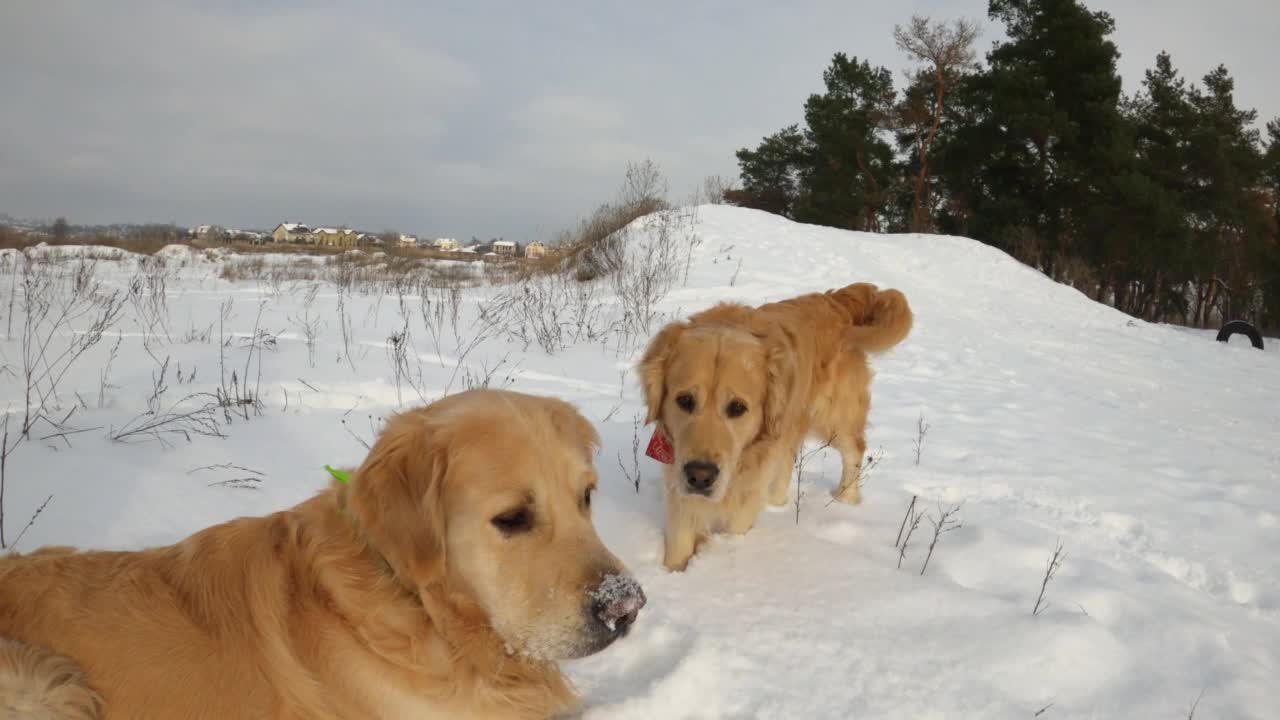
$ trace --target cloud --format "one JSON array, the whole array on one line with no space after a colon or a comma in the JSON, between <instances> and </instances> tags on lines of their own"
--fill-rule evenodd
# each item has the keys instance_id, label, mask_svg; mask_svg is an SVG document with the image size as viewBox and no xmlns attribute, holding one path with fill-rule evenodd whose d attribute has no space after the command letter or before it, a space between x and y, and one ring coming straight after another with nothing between
<instances>
[{"instance_id":1,"label":"cloud","mask_svg":"<svg viewBox=\"0 0 1280 720\"><path fill-rule=\"evenodd\" d=\"M536 133L574 135L621 129L624 122L624 114L617 104L611 101L579 96L552 95L535 99L516 112L515 122Z\"/></svg>"},{"instance_id":2,"label":"cloud","mask_svg":"<svg viewBox=\"0 0 1280 720\"><path fill-rule=\"evenodd\" d=\"M426 153L442 138L449 114L463 109L479 80L471 68L456 57L359 15L343 15L304 8L259 15L250 22L234 14L151 3L71 4L36 4L3 34L4 59L21 58L0 73L4 87L19 99L6 112L9 136L18 140L15 158L23 169L23 179L107 186L115 193L151 193L162 187L223 192L230 201L206 211L232 213L236 199L245 195L307 194L323 201L373 193L382 179L381 192L415 199L426 173L404 154L405 147Z\"/></svg>"}]
</instances>

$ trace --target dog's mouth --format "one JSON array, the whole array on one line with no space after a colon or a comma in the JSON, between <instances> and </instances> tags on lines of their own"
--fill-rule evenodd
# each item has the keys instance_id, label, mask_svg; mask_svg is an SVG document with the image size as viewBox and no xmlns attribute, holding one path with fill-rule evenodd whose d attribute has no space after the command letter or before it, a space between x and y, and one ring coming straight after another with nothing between
<instances>
[{"instance_id":1,"label":"dog's mouth","mask_svg":"<svg viewBox=\"0 0 1280 720\"><path fill-rule=\"evenodd\" d=\"M674 484L677 491L684 497L696 500L703 500L714 503L723 499L727 492L731 477L726 474L719 474L713 483L692 482L686 477L679 477Z\"/></svg>"},{"instance_id":2,"label":"dog's mouth","mask_svg":"<svg viewBox=\"0 0 1280 720\"><path fill-rule=\"evenodd\" d=\"M719 500L723 495L728 478L722 471L722 466L717 462L701 459L691 459L678 466L677 484L684 495L688 496L705 498L712 501Z\"/></svg>"},{"instance_id":3,"label":"dog's mouth","mask_svg":"<svg viewBox=\"0 0 1280 720\"><path fill-rule=\"evenodd\" d=\"M679 490L685 497L704 499L710 501L714 501L719 500L723 493L721 491L723 486L703 489L690 487L686 484L681 484Z\"/></svg>"}]
</instances>

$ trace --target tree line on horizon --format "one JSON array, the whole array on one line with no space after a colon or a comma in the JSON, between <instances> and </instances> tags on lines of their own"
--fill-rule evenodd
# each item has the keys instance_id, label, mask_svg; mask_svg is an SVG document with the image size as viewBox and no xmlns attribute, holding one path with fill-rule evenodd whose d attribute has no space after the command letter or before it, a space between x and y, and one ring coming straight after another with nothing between
<instances>
[{"instance_id":1,"label":"tree line on horizon","mask_svg":"<svg viewBox=\"0 0 1280 720\"><path fill-rule=\"evenodd\" d=\"M1219 64L1197 83L1182 76L1168 53L1158 54L1136 93L1122 93L1113 18L1074 0L989 0L988 18L1003 25L1007 37L994 43L981 64L974 48L979 26L971 20L941 21L919 16L893 30L897 46L916 64L899 90L889 69L837 52L823 74L825 90L804 103L804 122L790 125L737 152L742 187L725 192L725 201L824 226L879 232L935 232L967 236L999 248L1093 298L1142 319L1205 327L1240 317L1274 333L1280 325L1280 117L1258 129L1256 111L1237 107L1230 71Z\"/></svg>"}]
</instances>

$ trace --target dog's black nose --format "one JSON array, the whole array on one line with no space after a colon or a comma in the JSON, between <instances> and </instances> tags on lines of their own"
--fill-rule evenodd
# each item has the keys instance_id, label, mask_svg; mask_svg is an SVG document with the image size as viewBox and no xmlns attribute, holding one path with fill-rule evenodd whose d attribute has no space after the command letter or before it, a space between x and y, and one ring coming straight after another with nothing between
<instances>
[{"instance_id":1,"label":"dog's black nose","mask_svg":"<svg viewBox=\"0 0 1280 720\"><path fill-rule=\"evenodd\" d=\"M609 575L592 594L592 611L595 616L613 635L620 636L625 635L629 628L635 621L641 608L646 604L647 600L641 586L630 575Z\"/></svg>"},{"instance_id":2,"label":"dog's black nose","mask_svg":"<svg viewBox=\"0 0 1280 720\"><path fill-rule=\"evenodd\" d=\"M719 474L719 469L716 464L702 461L690 461L683 466L688 488L695 493L706 495L710 493Z\"/></svg>"}]
</instances>

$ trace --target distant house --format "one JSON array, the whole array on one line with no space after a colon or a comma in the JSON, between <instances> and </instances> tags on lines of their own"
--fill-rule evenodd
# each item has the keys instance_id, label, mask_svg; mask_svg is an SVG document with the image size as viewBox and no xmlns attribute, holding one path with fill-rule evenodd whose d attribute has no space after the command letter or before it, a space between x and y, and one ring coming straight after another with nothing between
<instances>
[{"instance_id":1,"label":"distant house","mask_svg":"<svg viewBox=\"0 0 1280 720\"><path fill-rule=\"evenodd\" d=\"M357 232L344 228L318 228L313 231L313 243L323 246L330 247L353 248L357 246Z\"/></svg>"},{"instance_id":2,"label":"distant house","mask_svg":"<svg viewBox=\"0 0 1280 720\"><path fill-rule=\"evenodd\" d=\"M246 230L227 230L228 234L234 242L245 243L257 245L263 243L266 237L264 233L256 231Z\"/></svg>"},{"instance_id":3,"label":"distant house","mask_svg":"<svg viewBox=\"0 0 1280 720\"><path fill-rule=\"evenodd\" d=\"M532 259L544 258L547 253L547 248L542 242L534 241L526 246L525 253L525 257Z\"/></svg>"},{"instance_id":4,"label":"distant house","mask_svg":"<svg viewBox=\"0 0 1280 720\"><path fill-rule=\"evenodd\" d=\"M358 233L356 237L356 244L359 246L372 246L379 247L383 245L383 239L377 235L369 233Z\"/></svg>"},{"instance_id":5,"label":"distant house","mask_svg":"<svg viewBox=\"0 0 1280 720\"><path fill-rule=\"evenodd\" d=\"M282 223L275 228L271 234L272 242L281 243L313 243L311 231L308 227L300 223Z\"/></svg>"},{"instance_id":6,"label":"distant house","mask_svg":"<svg viewBox=\"0 0 1280 720\"><path fill-rule=\"evenodd\" d=\"M518 248L516 243L512 241L495 241L492 245L492 252L497 255L503 257L516 257Z\"/></svg>"},{"instance_id":7,"label":"distant house","mask_svg":"<svg viewBox=\"0 0 1280 720\"><path fill-rule=\"evenodd\" d=\"M234 235L236 231L227 229L221 226L214 224L202 224L191 229L191 234L196 240L203 241L212 241L222 239L230 235Z\"/></svg>"},{"instance_id":8,"label":"distant house","mask_svg":"<svg viewBox=\"0 0 1280 720\"><path fill-rule=\"evenodd\" d=\"M459 242L455 239L445 238L438 238L432 243L435 250L446 252L454 252L459 250L460 248Z\"/></svg>"}]
</instances>

